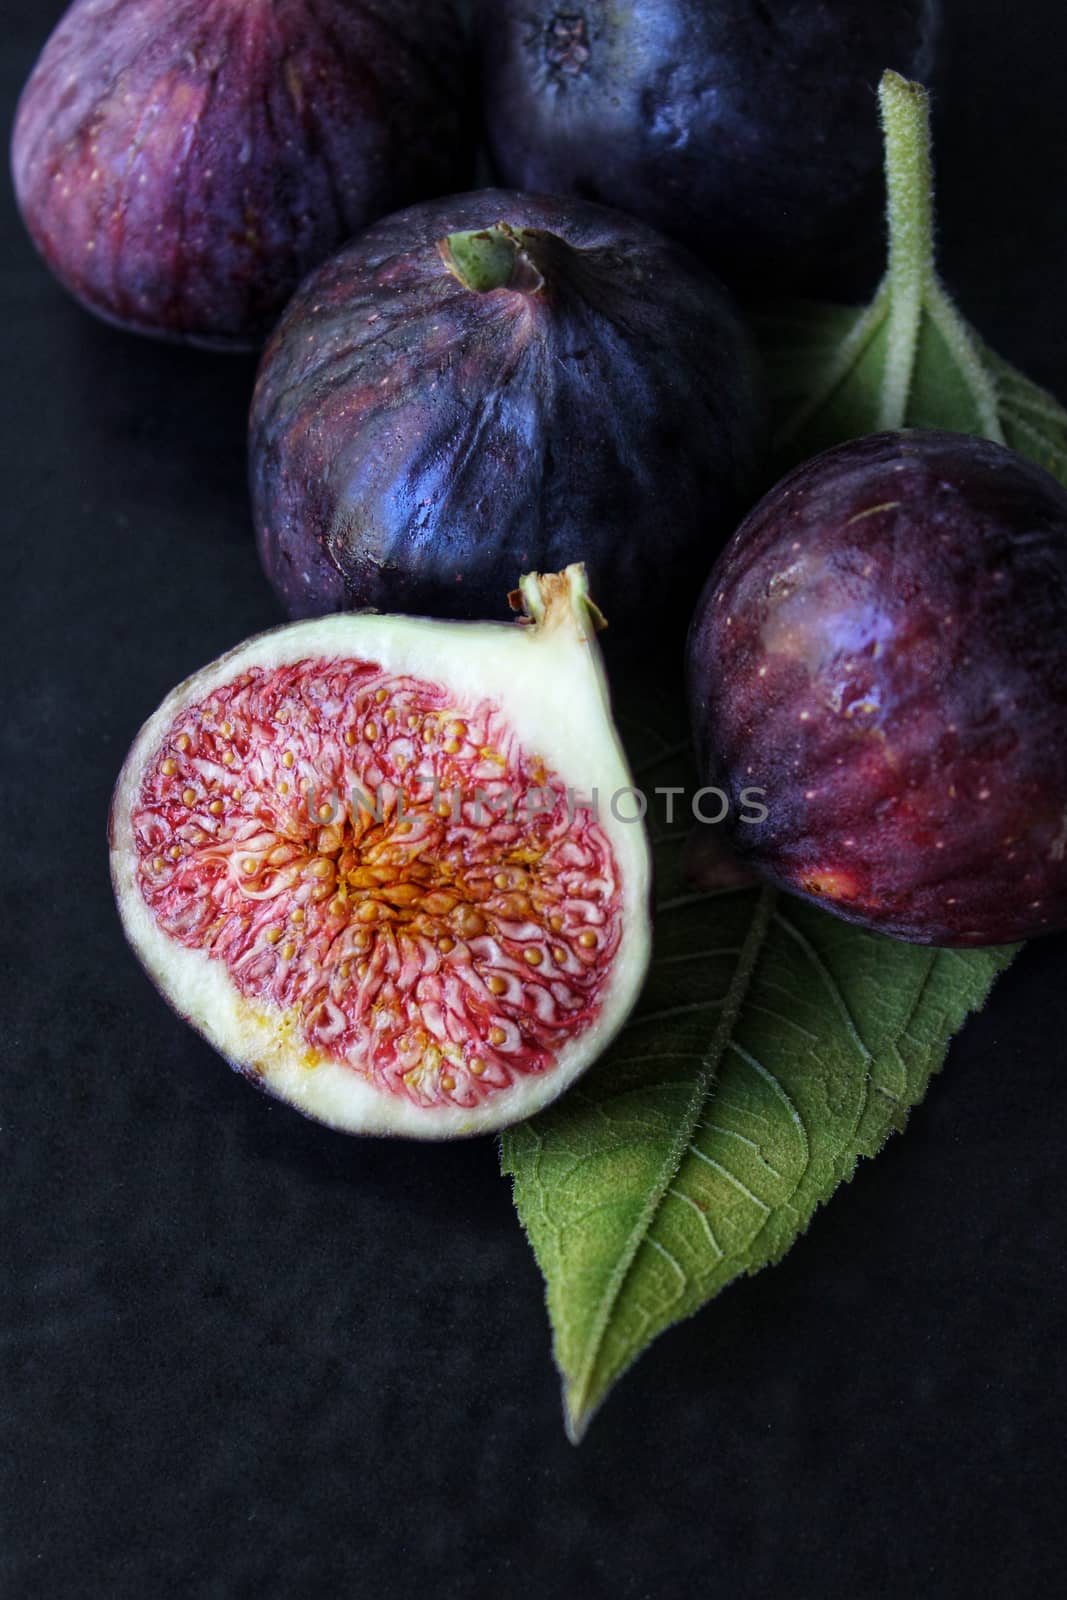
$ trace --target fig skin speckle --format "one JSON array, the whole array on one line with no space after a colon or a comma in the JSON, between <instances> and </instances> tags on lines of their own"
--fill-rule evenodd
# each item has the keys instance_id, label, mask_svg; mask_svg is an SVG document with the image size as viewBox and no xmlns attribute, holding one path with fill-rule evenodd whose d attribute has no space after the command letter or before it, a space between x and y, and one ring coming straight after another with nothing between
<instances>
[{"instance_id":1,"label":"fig skin speckle","mask_svg":"<svg viewBox=\"0 0 1067 1600\"><path fill-rule=\"evenodd\" d=\"M937 430L879 434L826 451L785 478L748 516L714 568L694 617L688 648L691 712L703 772L737 800L746 784L764 787L769 815L761 824L735 824L735 842L745 861L766 877L848 919L917 943L962 947L1009 942L1067 926L1067 493L1051 476L1001 445Z\"/></svg>"},{"instance_id":2,"label":"fig skin speckle","mask_svg":"<svg viewBox=\"0 0 1067 1600\"><path fill-rule=\"evenodd\" d=\"M474 155L463 109L467 54L451 0L215 0L76 0L48 40L21 97L12 141L12 166L19 206L34 243L56 276L88 308L112 323L150 335L215 347L254 348L262 341L300 279L355 230L396 207L467 182Z\"/></svg>"},{"instance_id":3,"label":"fig skin speckle","mask_svg":"<svg viewBox=\"0 0 1067 1600\"><path fill-rule=\"evenodd\" d=\"M555 571L572 559L585 561L598 605L609 620L608 649L661 635L676 650L706 568L751 500L765 450L766 402L759 358L733 300L697 258L633 218L578 201L486 190L423 203L372 225L304 282L263 352L250 419L250 480L261 560L287 612L296 618L361 607L456 618L500 617L516 570ZM477 292L459 280L442 257L441 244L455 234L502 225L520 234L535 269L522 284Z\"/></svg>"}]
</instances>

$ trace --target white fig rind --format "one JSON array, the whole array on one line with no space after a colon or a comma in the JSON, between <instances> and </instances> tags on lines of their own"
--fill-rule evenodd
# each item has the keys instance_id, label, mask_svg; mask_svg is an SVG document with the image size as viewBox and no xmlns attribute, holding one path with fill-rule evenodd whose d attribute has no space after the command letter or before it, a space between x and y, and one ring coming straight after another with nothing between
<instances>
[{"instance_id":1,"label":"white fig rind","mask_svg":"<svg viewBox=\"0 0 1067 1600\"><path fill-rule=\"evenodd\" d=\"M650 854L644 823L614 816L611 798L633 784L609 711L607 689L580 570L572 567L541 616L531 624L459 623L370 614L339 615L291 624L253 638L190 677L173 691L139 732L118 779L110 817L111 872L127 940L164 996L234 1067L310 1117L347 1132L446 1138L490 1132L529 1117L563 1093L602 1052L624 1023L640 992L650 957ZM613 847L622 888L623 936L599 996L598 1020L563 1046L552 1069L517 1079L473 1109L439 1103L426 1107L376 1088L359 1070L312 1050L300 1032L298 1017L241 996L223 962L177 942L159 927L141 892L133 822L144 774L181 712L252 666L272 668L311 658L363 659L387 670L447 685L459 703L489 699L501 706L521 744L584 798L599 793L599 820ZM627 819L635 812L629 795L618 807Z\"/></svg>"}]
</instances>

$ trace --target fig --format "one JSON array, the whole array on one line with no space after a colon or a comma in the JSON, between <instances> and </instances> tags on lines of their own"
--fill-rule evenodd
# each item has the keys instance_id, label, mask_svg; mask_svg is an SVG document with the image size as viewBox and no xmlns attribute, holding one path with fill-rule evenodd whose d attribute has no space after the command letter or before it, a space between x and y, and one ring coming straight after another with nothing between
<instances>
[{"instance_id":1,"label":"fig","mask_svg":"<svg viewBox=\"0 0 1067 1600\"><path fill-rule=\"evenodd\" d=\"M422 204L373 225L309 278L289 306L263 352L250 421L250 479L259 548L266 572L291 616L362 607L462 618L493 616L517 570L554 570L580 556L617 637L646 643L672 619L679 638L711 560L748 504L764 441L764 400L758 358L731 299L694 257L638 222L581 202L485 191Z\"/></svg>"},{"instance_id":2,"label":"fig","mask_svg":"<svg viewBox=\"0 0 1067 1600\"><path fill-rule=\"evenodd\" d=\"M607 0L482 0L478 14L487 127L499 181L527 189L576 194L632 212L693 247L739 291L853 292L877 271L882 201L880 140L873 111L874 88L884 67L924 78L932 62L936 0L715 0L636 0L625 6Z\"/></svg>"},{"instance_id":3,"label":"fig","mask_svg":"<svg viewBox=\"0 0 1067 1600\"><path fill-rule=\"evenodd\" d=\"M767 820L735 831L743 859L769 879L853 922L917 943L964 947L1015 941L1067 925L1067 491L1045 471L1000 444L961 434L918 430L876 434L829 450L793 471L754 508L714 568L694 617L688 651L692 718L703 771L731 795L756 782L766 790Z\"/></svg>"},{"instance_id":4,"label":"fig","mask_svg":"<svg viewBox=\"0 0 1067 1600\"><path fill-rule=\"evenodd\" d=\"M110 822L112 879L127 938L166 999L240 1071L311 1117L348 1131L440 1138L492 1130L532 1114L571 1084L620 1028L642 984L649 958L649 851L639 802L614 730L583 570L574 565L560 574L522 580L526 625L453 623L386 615L338 616L289 624L247 642L179 685L139 733L117 783Z\"/></svg>"},{"instance_id":5,"label":"fig","mask_svg":"<svg viewBox=\"0 0 1067 1600\"><path fill-rule=\"evenodd\" d=\"M367 221L418 199L467 182L472 152L463 111L467 51L451 0L171 0L75 0L49 39L20 98L11 151L18 203L33 241L56 276L85 306L110 321L139 332L213 346L256 347L306 273Z\"/></svg>"}]
</instances>

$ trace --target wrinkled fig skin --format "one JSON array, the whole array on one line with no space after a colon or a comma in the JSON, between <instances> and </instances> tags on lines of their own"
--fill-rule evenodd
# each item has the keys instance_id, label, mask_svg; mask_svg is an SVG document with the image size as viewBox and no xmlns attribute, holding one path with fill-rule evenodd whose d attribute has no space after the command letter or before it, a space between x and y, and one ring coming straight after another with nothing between
<instances>
[{"instance_id":1,"label":"wrinkled fig skin","mask_svg":"<svg viewBox=\"0 0 1067 1600\"><path fill-rule=\"evenodd\" d=\"M516 570L555 571L574 559L588 564L591 591L610 622L607 644L644 639L673 618L680 638L709 564L749 502L764 432L761 376L747 335L726 292L696 259L636 221L582 203L487 191L423 205L376 224L311 277L291 303L264 352L252 408L250 458L254 512L264 568L293 617L361 607L458 618L499 618ZM521 288L468 289L446 265L438 241L503 222L527 233Z\"/></svg>"},{"instance_id":2,"label":"wrinkled fig skin","mask_svg":"<svg viewBox=\"0 0 1067 1600\"><path fill-rule=\"evenodd\" d=\"M750 864L782 886L816 900L845 918L911 941L943 946L1010 942L1067 925L1067 493L1053 478L1000 445L939 431L877 435L827 451L788 476L751 512L712 573L694 620L689 647L691 706L703 771L736 795L748 783L766 788L767 822L737 828L737 844Z\"/></svg>"},{"instance_id":3,"label":"wrinkled fig skin","mask_svg":"<svg viewBox=\"0 0 1067 1600\"><path fill-rule=\"evenodd\" d=\"M875 88L884 68L893 67L909 78L925 78L931 64L938 0L631 0L482 0L478 19L490 144L499 180L529 190L572 193L632 212L696 249L738 292L811 293L832 297L865 292L882 259L882 159Z\"/></svg>"},{"instance_id":4,"label":"wrinkled fig skin","mask_svg":"<svg viewBox=\"0 0 1067 1600\"><path fill-rule=\"evenodd\" d=\"M461 32L450 0L137 0L77 0L52 34L22 94L13 138L13 171L19 203L33 241L54 273L79 300L109 321L145 333L216 346L254 347L261 342L300 279L357 229L378 215L468 180L469 163L460 110L466 68Z\"/></svg>"}]
</instances>

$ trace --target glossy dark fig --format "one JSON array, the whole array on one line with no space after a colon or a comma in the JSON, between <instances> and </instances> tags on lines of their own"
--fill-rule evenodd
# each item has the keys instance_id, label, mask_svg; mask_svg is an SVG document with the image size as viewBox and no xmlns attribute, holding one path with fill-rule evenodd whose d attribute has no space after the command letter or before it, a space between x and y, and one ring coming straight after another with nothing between
<instances>
[{"instance_id":1,"label":"glossy dark fig","mask_svg":"<svg viewBox=\"0 0 1067 1600\"><path fill-rule=\"evenodd\" d=\"M753 510L715 566L695 616L689 643L690 705L704 773L735 796L748 784L766 789L767 821L736 828L736 841L746 860L769 878L850 920L920 944L975 945L1013 941L1067 925L1067 491L1051 476L1001 445L949 432L918 431L875 435L828 450L788 476Z\"/></svg>"},{"instance_id":2,"label":"glossy dark fig","mask_svg":"<svg viewBox=\"0 0 1067 1600\"><path fill-rule=\"evenodd\" d=\"M881 157L875 87L887 66L911 77L925 77L931 60L936 0L636 0L624 6L608 0L483 0L478 14L489 138L499 179L520 188L575 194L632 212L692 246L742 294L768 287L777 293L843 294L864 287L880 263Z\"/></svg>"},{"instance_id":3,"label":"glossy dark fig","mask_svg":"<svg viewBox=\"0 0 1067 1600\"><path fill-rule=\"evenodd\" d=\"M291 303L265 349L251 412L250 467L257 535L266 572L292 616L363 607L465 618L498 616L515 571L584 561L611 627L609 641L644 639L673 619L682 629L707 568L746 503L764 437L762 383L750 339L724 289L694 257L635 220L581 202L487 191L421 205L376 224L310 277Z\"/></svg>"},{"instance_id":4,"label":"glossy dark fig","mask_svg":"<svg viewBox=\"0 0 1067 1600\"><path fill-rule=\"evenodd\" d=\"M11 157L18 201L29 232L52 272L88 307L108 320L144 333L218 346L253 346L261 342L300 279L365 222L416 199L457 187L468 179L470 150L461 109L466 75L461 28L450 0L140 0L76 0L52 34L21 96Z\"/></svg>"}]
</instances>

